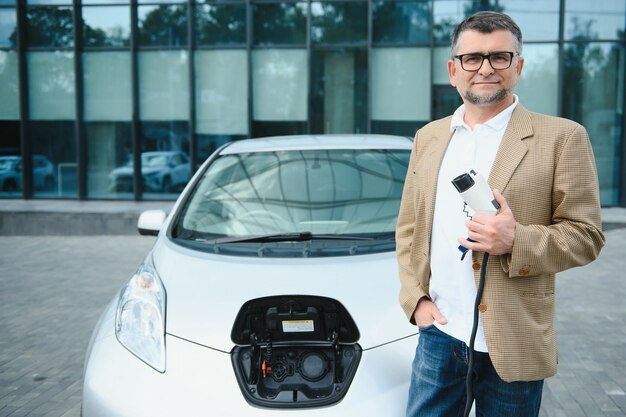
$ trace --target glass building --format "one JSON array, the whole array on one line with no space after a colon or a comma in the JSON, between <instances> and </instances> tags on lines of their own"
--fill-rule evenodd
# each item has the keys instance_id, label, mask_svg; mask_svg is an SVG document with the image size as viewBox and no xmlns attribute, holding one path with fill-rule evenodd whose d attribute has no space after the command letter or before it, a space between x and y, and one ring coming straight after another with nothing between
<instances>
[{"instance_id":1,"label":"glass building","mask_svg":"<svg viewBox=\"0 0 626 417\"><path fill-rule=\"evenodd\" d=\"M446 68L450 32L460 20L478 10L497 10L510 14L523 29L525 66L517 91L522 103L531 110L574 119L588 128L597 161L603 206L626 206L626 163L624 99L626 92L626 0L380 0L286 1L258 0L0 0L0 198L33 198L163 200L174 199L192 171L214 150L226 142L251 137L305 133L385 133L412 136L421 125L451 113L461 103L456 90L449 85Z\"/></svg>"}]
</instances>

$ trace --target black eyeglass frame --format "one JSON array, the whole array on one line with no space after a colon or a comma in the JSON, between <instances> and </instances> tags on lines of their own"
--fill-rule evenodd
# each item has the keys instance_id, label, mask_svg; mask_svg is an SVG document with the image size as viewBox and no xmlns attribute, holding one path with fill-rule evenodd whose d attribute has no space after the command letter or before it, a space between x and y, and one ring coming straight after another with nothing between
<instances>
[{"instance_id":1,"label":"black eyeglass frame","mask_svg":"<svg viewBox=\"0 0 626 417\"><path fill-rule=\"evenodd\" d=\"M495 70L505 70L510 68L512 64L514 56L519 56L520 54L516 52L504 51L499 51L488 54L472 53L457 55L453 56L453 58L458 59L460 63L463 70L469 72L475 72L479 71L483 64L485 59L489 61L490 66ZM491 60L492 56L501 54L508 54L510 57L508 66L501 68L495 68ZM482 57L480 64L476 69L468 69L464 68L463 59L466 56Z\"/></svg>"}]
</instances>

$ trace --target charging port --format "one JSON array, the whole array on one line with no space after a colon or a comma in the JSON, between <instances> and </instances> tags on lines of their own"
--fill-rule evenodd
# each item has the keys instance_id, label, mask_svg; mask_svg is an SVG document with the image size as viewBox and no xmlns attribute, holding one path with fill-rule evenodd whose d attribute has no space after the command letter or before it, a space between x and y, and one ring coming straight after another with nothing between
<instances>
[{"instance_id":1,"label":"charging port","mask_svg":"<svg viewBox=\"0 0 626 417\"><path fill-rule=\"evenodd\" d=\"M232 360L234 371L243 394L247 401L257 406L275 408L316 407L336 403L344 397L357 369L361 354L361 349L357 342L359 335L357 327L345 308L337 301L329 298L308 296L278 296L252 300L245 303L235 321L231 337L237 345L232 352Z\"/></svg>"}]
</instances>

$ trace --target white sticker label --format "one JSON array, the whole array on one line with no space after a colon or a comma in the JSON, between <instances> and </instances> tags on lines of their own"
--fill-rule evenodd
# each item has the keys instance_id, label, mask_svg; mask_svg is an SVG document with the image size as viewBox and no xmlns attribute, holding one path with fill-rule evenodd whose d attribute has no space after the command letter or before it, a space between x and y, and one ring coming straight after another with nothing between
<instances>
[{"instance_id":1,"label":"white sticker label","mask_svg":"<svg viewBox=\"0 0 626 417\"><path fill-rule=\"evenodd\" d=\"M282 321L283 333L301 332L314 332L314 320L290 320L288 321Z\"/></svg>"}]
</instances>

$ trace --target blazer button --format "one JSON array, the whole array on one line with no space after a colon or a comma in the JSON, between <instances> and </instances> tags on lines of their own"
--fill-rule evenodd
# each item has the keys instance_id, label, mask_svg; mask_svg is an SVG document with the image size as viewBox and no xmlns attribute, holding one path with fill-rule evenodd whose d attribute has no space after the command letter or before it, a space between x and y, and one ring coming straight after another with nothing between
<instances>
[{"instance_id":1,"label":"blazer button","mask_svg":"<svg viewBox=\"0 0 626 417\"><path fill-rule=\"evenodd\" d=\"M530 272L530 267L528 266L523 266L519 271L519 275L528 275Z\"/></svg>"},{"instance_id":2,"label":"blazer button","mask_svg":"<svg viewBox=\"0 0 626 417\"><path fill-rule=\"evenodd\" d=\"M477 271L480 270L481 266L479 262L474 262L472 265L473 270Z\"/></svg>"},{"instance_id":3,"label":"blazer button","mask_svg":"<svg viewBox=\"0 0 626 417\"><path fill-rule=\"evenodd\" d=\"M487 310L487 305L483 303L481 303L480 305L479 303L478 309L481 313L485 313Z\"/></svg>"}]
</instances>

